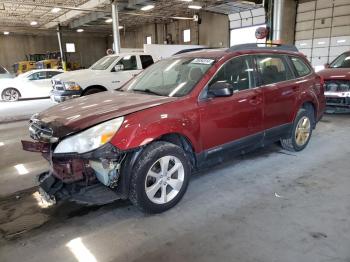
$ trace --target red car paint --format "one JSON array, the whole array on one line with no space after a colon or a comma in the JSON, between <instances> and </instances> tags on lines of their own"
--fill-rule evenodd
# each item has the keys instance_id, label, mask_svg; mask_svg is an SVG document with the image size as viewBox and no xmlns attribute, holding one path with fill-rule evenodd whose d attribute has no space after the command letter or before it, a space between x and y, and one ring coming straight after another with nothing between
<instances>
[{"instance_id":1,"label":"red car paint","mask_svg":"<svg viewBox=\"0 0 350 262\"><path fill-rule=\"evenodd\" d=\"M268 49L262 51L258 50L232 51L228 52L224 50L209 50L182 54L176 57L205 58L210 58L216 61L200 79L190 93L182 97L165 97L129 92L109 91L72 100L55 106L35 116L43 126L49 127L53 131L53 136L61 140L68 136L108 120L124 116L124 122L109 143L115 149L126 155L131 152L137 159L137 152L141 150L147 145L169 134L176 134L188 140L198 162L202 155L211 152L215 152L230 143L251 137L257 134L264 139L268 130L272 130L277 127L288 127L286 134L292 125L298 111L306 103L312 105L315 113L315 121L321 120L325 106L324 92L321 77L311 71L308 75L289 80L239 91L230 96L200 99L201 95L208 83L227 61L237 56L263 54L275 54L295 56L301 59L311 68L305 57L297 52ZM55 153L52 157L54 163L53 176L62 181L82 181L84 172L83 168L90 168L85 162L87 158L74 153L59 160L55 159ZM24 143L24 149L29 151L39 149L41 145L32 145ZM129 190L129 185L122 181L125 191ZM123 181L123 175L132 171L121 171ZM272 133L271 141L276 141ZM81 160L72 162L72 158Z\"/></svg>"}]
</instances>

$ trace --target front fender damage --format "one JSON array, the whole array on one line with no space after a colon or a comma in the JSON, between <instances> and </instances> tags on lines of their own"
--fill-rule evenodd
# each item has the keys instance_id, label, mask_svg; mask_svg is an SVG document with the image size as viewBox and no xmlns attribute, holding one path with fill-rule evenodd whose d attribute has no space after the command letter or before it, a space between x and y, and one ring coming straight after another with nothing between
<instances>
[{"instance_id":1,"label":"front fender damage","mask_svg":"<svg viewBox=\"0 0 350 262\"><path fill-rule=\"evenodd\" d=\"M127 152L121 151L109 143L93 151L82 154L73 153L65 154L53 154L54 149L52 144L42 142L22 141L23 150L42 153L43 157L49 161L50 165L50 170L38 175L39 191L44 201L52 204L64 200L68 200L86 204L100 205L109 203L119 199L125 199L127 195L128 191L125 187L125 178L120 182L122 172L124 177L128 176L124 170L132 171L127 168L122 168L128 155L132 155L133 151Z\"/></svg>"}]
</instances>

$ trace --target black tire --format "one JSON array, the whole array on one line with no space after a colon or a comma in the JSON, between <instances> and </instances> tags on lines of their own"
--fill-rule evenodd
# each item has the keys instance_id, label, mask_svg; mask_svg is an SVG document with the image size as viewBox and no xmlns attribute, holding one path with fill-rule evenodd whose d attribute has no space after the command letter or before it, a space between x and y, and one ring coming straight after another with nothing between
<instances>
[{"instance_id":1,"label":"black tire","mask_svg":"<svg viewBox=\"0 0 350 262\"><path fill-rule=\"evenodd\" d=\"M303 150L308 144L312 135L312 131L314 126L314 113L312 108L300 108L298 112L293 124L291 135L289 138L282 139L280 140L282 148L286 150L295 152ZM302 120L300 119L304 119L307 118L310 123L310 127L309 134L306 141L301 145L297 143L297 139L296 134L299 122Z\"/></svg>"},{"instance_id":2,"label":"black tire","mask_svg":"<svg viewBox=\"0 0 350 262\"><path fill-rule=\"evenodd\" d=\"M106 91L99 88L91 88L89 89L85 92L84 91L83 96L85 96L101 92Z\"/></svg>"},{"instance_id":3,"label":"black tire","mask_svg":"<svg viewBox=\"0 0 350 262\"><path fill-rule=\"evenodd\" d=\"M14 88L7 88L3 90L1 97L3 101L11 102L18 101L19 97L20 99L20 94L18 90Z\"/></svg>"},{"instance_id":4,"label":"black tire","mask_svg":"<svg viewBox=\"0 0 350 262\"><path fill-rule=\"evenodd\" d=\"M161 213L173 207L181 200L187 189L191 173L190 164L183 149L178 146L171 143L161 141L157 141L147 146L140 156L133 169L132 174L129 198L133 204L146 213ZM146 184L147 174L160 158L170 156L177 158L181 163L183 167L183 171L184 176L181 188L178 191L174 198L168 202L163 204L155 203L151 201L146 192ZM170 190L173 190L169 184L166 187L170 186Z\"/></svg>"}]
</instances>

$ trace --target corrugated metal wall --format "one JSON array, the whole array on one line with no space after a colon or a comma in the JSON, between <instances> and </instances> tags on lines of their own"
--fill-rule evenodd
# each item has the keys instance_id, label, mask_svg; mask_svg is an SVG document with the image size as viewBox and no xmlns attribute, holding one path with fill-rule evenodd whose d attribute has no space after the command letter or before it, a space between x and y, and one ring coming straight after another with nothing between
<instances>
[{"instance_id":1,"label":"corrugated metal wall","mask_svg":"<svg viewBox=\"0 0 350 262\"><path fill-rule=\"evenodd\" d=\"M320 66L333 61L335 57L346 51L350 50L350 0L318 0L299 4L297 11L297 19L295 37L295 44L301 52L305 54L311 62L314 67Z\"/></svg>"}]
</instances>

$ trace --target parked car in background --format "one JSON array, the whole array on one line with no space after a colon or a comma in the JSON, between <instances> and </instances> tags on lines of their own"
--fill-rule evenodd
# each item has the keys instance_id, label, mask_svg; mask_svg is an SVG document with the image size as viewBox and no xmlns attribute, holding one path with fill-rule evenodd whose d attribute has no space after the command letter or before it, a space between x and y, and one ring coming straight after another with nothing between
<instances>
[{"instance_id":1,"label":"parked car in background","mask_svg":"<svg viewBox=\"0 0 350 262\"><path fill-rule=\"evenodd\" d=\"M129 198L133 204L148 212L163 212L179 202L186 190L192 171L213 165L227 158L279 141L284 149L292 151L301 151L308 145L314 128L323 115L325 102L322 80L313 70L306 58L293 47L282 46L262 47L255 45L238 45L226 50L206 50L183 54L159 61L128 83L119 91L110 91L65 102L32 117L30 125L30 135L37 142L21 141L25 150L42 153L51 165L50 170L39 176L40 191L44 199L52 203L66 199L93 204L109 203L119 198Z\"/></svg>"},{"instance_id":2,"label":"parked car in background","mask_svg":"<svg viewBox=\"0 0 350 262\"><path fill-rule=\"evenodd\" d=\"M104 57L99 60L89 68L65 73L53 78L52 82L53 88L51 95L52 101L61 102L74 98L109 90L114 90L119 88L132 78L141 72L141 71L154 63L152 56L144 53L121 53L117 55L109 55Z\"/></svg>"},{"instance_id":3,"label":"parked car in background","mask_svg":"<svg viewBox=\"0 0 350 262\"><path fill-rule=\"evenodd\" d=\"M326 104L327 106L326 111L330 113L337 112L350 112L350 51L344 53L339 56L323 70L319 71L318 74L324 78L325 84L325 88Z\"/></svg>"},{"instance_id":4,"label":"parked car in background","mask_svg":"<svg viewBox=\"0 0 350 262\"><path fill-rule=\"evenodd\" d=\"M0 66L0 79L6 79L15 77L6 69L6 68L1 65Z\"/></svg>"},{"instance_id":5,"label":"parked car in background","mask_svg":"<svg viewBox=\"0 0 350 262\"><path fill-rule=\"evenodd\" d=\"M43 69L41 70L32 70L22 74L12 79L4 79L0 80L0 89L1 99L4 101L16 101L21 98L32 98L49 97L52 88L51 83L51 78L64 72L62 70L52 69Z\"/></svg>"}]
</instances>

